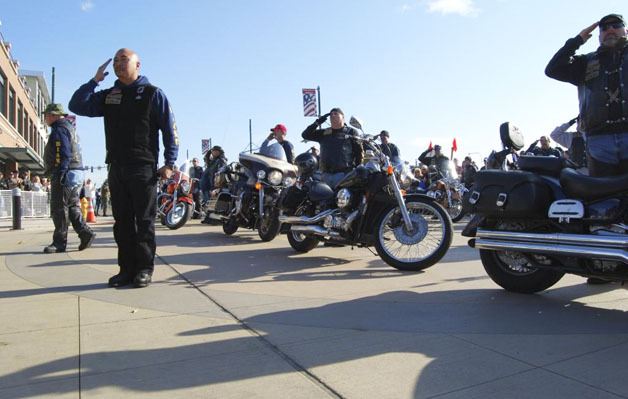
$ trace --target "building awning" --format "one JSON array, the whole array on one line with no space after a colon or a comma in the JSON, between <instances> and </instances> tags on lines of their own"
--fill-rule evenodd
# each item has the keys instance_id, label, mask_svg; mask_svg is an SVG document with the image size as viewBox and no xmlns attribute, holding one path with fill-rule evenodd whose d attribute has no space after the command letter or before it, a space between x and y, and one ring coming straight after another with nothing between
<instances>
[{"instance_id":1,"label":"building awning","mask_svg":"<svg viewBox=\"0 0 628 399\"><path fill-rule=\"evenodd\" d=\"M35 174L44 172L43 160L29 147L25 148L15 147L0 147L0 158L3 162L14 161L18 163L20 169L28 169Z\"/></svg>"}]
</instances>

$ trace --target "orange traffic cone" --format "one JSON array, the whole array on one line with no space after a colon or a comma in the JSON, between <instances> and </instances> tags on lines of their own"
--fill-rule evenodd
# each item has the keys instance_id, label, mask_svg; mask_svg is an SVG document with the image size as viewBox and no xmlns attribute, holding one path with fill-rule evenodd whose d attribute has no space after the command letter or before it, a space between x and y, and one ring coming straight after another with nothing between
<instances>
[{"instance_id":1,"label":"orange traffic cone","mask_svg":"<svg viewBox=\"0 0 628 399\"><path fill-rule=\"evenodd\" d=\"M96 219L94 211L91 200L88 199L87 201L88 205L87 210L87 215L86 222L89 223L96 223Z\"/></svg>"}]
</instances>

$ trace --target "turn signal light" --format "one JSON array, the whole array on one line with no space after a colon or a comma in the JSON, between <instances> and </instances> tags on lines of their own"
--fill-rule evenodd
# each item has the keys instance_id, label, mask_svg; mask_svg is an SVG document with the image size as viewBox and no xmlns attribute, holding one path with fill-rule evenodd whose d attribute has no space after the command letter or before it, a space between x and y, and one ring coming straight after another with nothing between
<instances>
[{"instance_id":1,"label":"turn signal light","mask_svg":"<svg viewBox=\"0 0 628 399\"><path fill-rule=\"evenodd\" d=\"M259 182L258 181L255 185L255 189L259 191L261 190L262 186L263 185Z\"/></svg>"},{"instance_id":2,"label":"turn signal light","mask_svg":"<svg viewBox=\"0 0 628 399\"><path fill-rule=\"evenodd\" d=\"M387 174L388 176L393 175L394 171L394 169L392 165L389 165L387 168Z\"/></svg>"}]
</instances>

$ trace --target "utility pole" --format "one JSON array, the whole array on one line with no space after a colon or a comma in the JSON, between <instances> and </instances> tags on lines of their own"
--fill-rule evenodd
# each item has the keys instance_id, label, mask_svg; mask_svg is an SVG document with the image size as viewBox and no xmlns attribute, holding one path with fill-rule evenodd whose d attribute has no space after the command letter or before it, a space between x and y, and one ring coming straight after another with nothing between
<instances>
[{"instance_id":1,"label":"utility pole","mask_svg":"<svg viewBox=\"0 0 628 399\"><path fill-rule=\"evenodd\" d=\"M55 67L52 67L52 79L51 98L51 103L54 103L55 97Z\"/></svg>"},{"instance_id":2,"label":"utility pole","mask_svg":"<svg viewBox=\"0 0 628 399\"><path fill-rule=\"evenodd\" d=\"M249 119L249 153L252 153L252 119Z\"/></svg>"}]
</instances>

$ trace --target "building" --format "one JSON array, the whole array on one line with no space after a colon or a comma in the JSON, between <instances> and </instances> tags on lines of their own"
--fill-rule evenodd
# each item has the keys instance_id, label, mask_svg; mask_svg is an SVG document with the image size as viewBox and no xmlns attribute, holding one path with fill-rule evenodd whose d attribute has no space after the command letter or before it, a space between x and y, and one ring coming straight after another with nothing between
<instances>
[{"instance_id":1,"label":"building","mask_svg":"<svg viewBox=\"0 0 628 399\"><path fill-rule=\"evenodd\" d=\"M24 71L20 73L18 61L13 59L10 52L11 46L0 34L0 170L6 175L13 170L30 170L34 175L43 173L44 169L43 153L47 137L47 129L43 119L42 112L50 101L47 85L41 72Z\"/></svg>"}]
</instances>

